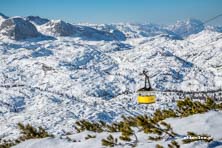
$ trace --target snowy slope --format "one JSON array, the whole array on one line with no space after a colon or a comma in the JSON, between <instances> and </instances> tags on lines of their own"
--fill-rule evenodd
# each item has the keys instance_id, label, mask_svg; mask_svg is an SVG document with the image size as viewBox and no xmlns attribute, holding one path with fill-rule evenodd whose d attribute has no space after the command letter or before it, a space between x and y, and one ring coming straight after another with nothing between
<instances>
[{"instance_id":1,"label":"snowy slope","mask_svg":"<svg viewBox=\"0 0 222 148\"><path fill-rule=\"evenodd\" d=\"M0 137L16 137L19 133L16 127L17 122L30 123L35 126L42 126L52 133L61 135L65 132L73 129L72 125L75 121L80 119L101 120L108 122L116 121L123 115L131 115L148 114L152 113L154 109L161 108L174 108L175 104L171 100L177 96L166 96L161 93L157 93L158 102L149 106L136 104L136 90L143 86L143 78L140 74L144 69L148 70L151 78L151 83L156 90L174 89L181 90L198 90L217 89L221 87L222 83L221 56L222 44L221 33L214 30L207 29L195 34L189 36L183 40L172 37L175 33L159 26L145 25L118 24L114 25L75 25L60 21L50 21L41 25L37 24L33 25L27 20L20 18L22 20L35 27L34 30L43 35L51 36L51 38L28 38L17 41L12 38L6 38L1 35L0 48L0 119ZM15 18L10 18L7 20L12 20Z\"/></svg>"},{"instance_id":2,"label":"snowy slope","mask_svg":"<svg viewBox=\"0 0 222 148\"><path fill-rule=\"evenodd\" d=\"M222 124L222 113L220 112L216 112L213 111L203 114L194 115L192 116L180 119L167 119L166 122L170 123L175 132L179 134L180 138L175 139L181 146L181 148L201 148L212 147L221 148L222 146L221 137L221 133L222 129L220 125ZM69 142L65 140L57 139L43 138L45 139L35 139L26 141L16 146L13 147L15 148L36 148L40 147L55 148L59 148L64 147L71 148L78 147L85 148L89 147L96 148L103 147L101 144L101 139L108 136L110 134L108 133L99 133L85 132L81 133L75 134L69 137L76 140L81 142ZM195 142L188 144L182 144L181 140L185 137L188 131L192 131L198 134L206 134L206 133L210 135L214 138L214 141L208 144L209 143L201 142ZM138 145L136 146L139 148L150 147L154 147L157 145L155 144L160 144L165 147L170 143L170 140L166 141L150 142L147 139L148 135L139 132L135 134L137 134L139 141ZM94 139L85 140L85 137L87 134L96 135L96 138ZM119 136L119 133L115 133L114 136ZM118 146L121 147L123 146Z\"/></svg>"}]
</instances>

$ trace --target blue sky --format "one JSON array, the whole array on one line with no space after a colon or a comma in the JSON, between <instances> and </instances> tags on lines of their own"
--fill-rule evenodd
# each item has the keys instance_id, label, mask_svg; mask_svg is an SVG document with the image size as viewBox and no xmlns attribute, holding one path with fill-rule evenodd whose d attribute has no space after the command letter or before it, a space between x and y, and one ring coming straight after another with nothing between
<instances>
[{"instance_id":1,"label":"blue sky","mask_svg":"<svg viewBox=\"0 0 222 148\"><path fill-rule=\"evenodd\" d=\"M222 0L0 0L0 11L6 15L11 16L21 16L36 15L52 19L61 19L73 23L85 22L94 23L115 23L122 22L143 23L150 22L160 24L170 24L175 23L176 20L182 20L188 18L196 18L204 21L205 20L221 13L222 13ZM210 23L217 25L222 25L222 17Z\"/></svg>"}]
</instances>

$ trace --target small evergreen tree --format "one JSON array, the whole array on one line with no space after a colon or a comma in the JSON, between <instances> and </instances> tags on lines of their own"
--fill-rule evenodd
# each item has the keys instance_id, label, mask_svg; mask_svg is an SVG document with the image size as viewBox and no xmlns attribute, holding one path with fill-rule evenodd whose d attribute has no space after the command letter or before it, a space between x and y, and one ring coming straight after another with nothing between
<instances>
[{"instance_id":1,"label":"small evergreen tree","mask_svg":"<svg viewBox=\"0 0 222 148\"><path fill-rule=\"evenodd\" d=\"M164 148L162 145L158 144L157 143L156 148Z\"/></svg>"},{"instance_id":2,"label":"small evergreen tree","mask_svg":"<svg viewBox=\"0 0 222 148\"><path fill-rule=\"evenodd\" d=\"M117 138L115 138L111 135L109 135L106 139L102 139L102 145L104 146L113 147L119 144L116 143L118 142Z\"/></svg>"},{"instance_id":3,"label":"small evergreen tree","mask_svg":"<svg viewBox=\"0 0 222 148\"><path fill-rule=\"evenodd\" d=\"M85 138L86 140L94 138L96 138L96 135L92 135L88 134Z\"/></svg>"},{"instance_id":4,"label":"small evergreen tree","mask_svg":"<svg viewBox=\"0 0 222 148\"><path fill-rule=\"evenodd\" d=\"M168 148L180 148L180 146L176 141L172 141L170 142L172 143L168 144Z\"/></svg>"},{"instance_id":5,"label":"small evergreen tree","mask_svg":"<svg viewBox=\"0 0 222 148\"><path fill-rule=\"evenodd\" d=\"M130 137L133 133L133 131L130 126L127 122L124 122L123 126L120 130L121 132L121 136L119 138L122 140L127 141L131 141L131 138Z\"/></svg>"},{"instance_id":6,"label":"small evergreen tree","mask_svg":"<svg viewBox=\"0 0 222 148\"><path fill-rule=\"evenodd\" d=\"M30 124L24 125L22 123L18 123L18 126L21 131L22 135L20 138L21 141L27 140L27 139L42 138L49 137L53 137L53 136L47 133L42 127L36 128L32 127Z\"/></svg>"}]
</instances>

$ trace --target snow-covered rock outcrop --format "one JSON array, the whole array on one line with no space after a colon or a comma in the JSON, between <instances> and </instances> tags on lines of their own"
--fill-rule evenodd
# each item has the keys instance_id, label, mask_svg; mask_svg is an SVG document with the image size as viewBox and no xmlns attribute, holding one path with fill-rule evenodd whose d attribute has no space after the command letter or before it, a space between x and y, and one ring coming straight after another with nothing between
<instances>
[{"instance_id":1,"label":"snow-covered rock outcrop","mask_svg":"<svg viewBox=\"0 0 222 148\"><path fill-rule=\"evenodd\" d=\"M0 14L0 26L1 24L4 20L8 18L8 17L1 13Z\"/></svg>"},{"instance_id":2,"label":"snow-covered rock outcrop","mask_svg":"<svg viewBox=\"0 0 222 148\"><path fill-rule=\"evenodd\" d=\"M9 17L5 15L3 15L5 14L0 13L0 19L7 19Z\"/></svg>"},{"instance_id":3,"label":"snow-covered rock outcrop","mask_svg":"<svg viewBox=\"0 0 222 148\"><path fill-rule=\"evenodd\" d=\"M47 23L42 26L41 27L41 31L45 34L55 36L72 36L74 32L74 28L73 25L70 24L60 20L56 20L58 21L51 21Z\"/></svg>"},{"instance_id":4,"label":"snow-covered rock outcrop","mask_svg":"<svg viewBox=\"0 0 222 148\"><path fill-rule=\"evenodd\" d=\"M50 20L43 18L42 18L38 16L29 16L25 18L27 20L31 22L36 25L42 25L50 21Z\"/></svg>"},{"instance_id":5,"label":"snow-covered rock outcrop","mask_svg":"<svg viewBox=\"0 0 222 148\"><path fill-rule=\"evenodd\" d=\"M33 24L28 21L27 21L20 17L13 17L11 18L6 19L1 23L0 28L0 34L9 38L16 40L20 40L24 39L37 37L41 35L40 34L37 30Z\"/></svg>"}]
</instances>

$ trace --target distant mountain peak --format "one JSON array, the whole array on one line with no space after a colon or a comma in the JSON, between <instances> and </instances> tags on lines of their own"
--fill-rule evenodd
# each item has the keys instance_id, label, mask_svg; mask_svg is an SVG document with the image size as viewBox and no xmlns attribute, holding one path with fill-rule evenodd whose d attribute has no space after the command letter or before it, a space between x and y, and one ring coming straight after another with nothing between
<instances>
[{"instance_id":1,"label":"distant mountain peak","mask_svg":"<svg viewBox=\"0 0 222 148\"><path fill-rule=\"evenodd\" d=\"M179 20L175 23L178 24L182 23L191 24L203 24L203 22L197 19L193 18L189 18L184 20Z\"/></svg>"},{"instance_id":2,"label":"distant mountain peak","mask_svg":"<svg viewBox=\"0 0 222 148\"><path fill-rule=\"evenodd\" d=\"M69 36L73 35L73 27L72 25L61 20L52 20L50 21L45 24L44 24L42 28L47 32L50 32L51 35L60 36Z\"/></svg>"},{"instance_id":3,"label":"distant mountain peak","mask_svg":"<svg viewBox=\"0 0 222 148\"><path fill-rule=\"evenodd\" d=\"M169 27L169 29L178 35L180 35L182 37L186 37L192 34L195 34L202 31L205 28L204 23L199 20L191 18L188 18L190 19L179 21L177 21L176 24L173 25Z\"/></svg>"},{"instance_id":4,"label":"distant mountain peak","mask_svg":"<svg viewBox=\"0 0 222 148\"><path fill-rule=\"evenodd\" d=\"M25 20L21 17L13 17L8 19L7 19L2 22L0 26L0 33L3 35L15 40L19 40L23 39L36 37L40 35L40 34L37 30L33 24L28 21Z\"/></svg>"},{"instance_id":5,"label":"distant mountain peak","mask_svg":"<svg viewBox=\"0 0 222 148\"><path fill-rule=\"evenodd\" d=\"M65 36L72 37L76 37L87 40L100 41L98 40L112 41L116 40L123 41L130 38L151 37L157 36L162 37L166 37L174 40L178 40L183 39L193 34L196 34L204 30L210 30L218 32L222 32L221 27L209 26L205 27L203 22L197 19L191 18L184 20L177 21L175 24L170 26L166 25L160 25L148 22L149 23L141 23L143 24L135 23L124 23L102 24L74 24L68 23L62 20L50 20L46 18L42 18L38 16L30 16L24 17L16 16L8 18L8 17L1 13L0 14L0 26L4 21L8 19L12 19L15 24L17 19L19 23L20 21L26 21L26 24L30 23L34 25L35 29L37 29L42 34L54 37ZM11 33L8 29L4 29L4 34L9 34ZM6 32L9 31L9 33ZM26 31L27 33L27 28Z\"/></svg>"},{"instance_id":6,"label":"distant mountain peak","mask_svg":"<svg viewBox=\"0 0 222 148\"><path fill-rule=\"evenodd\" d=\"M40 16L28 16L27 18L26 16L26 20L27 20L35 24L36 25L42 25L50 21L49 19L38 17Z\"/></svg>"},{"instance_id":7,"label":"distant mountain peak","mask_svg":"<svg viewBox=\"0 0 222 148\"><path fill-rule=\"evenodd\" d=\"M9 17L0 12L0 17L1 17L5 19L9 18Z\"/></svg>"}]
</instances>

